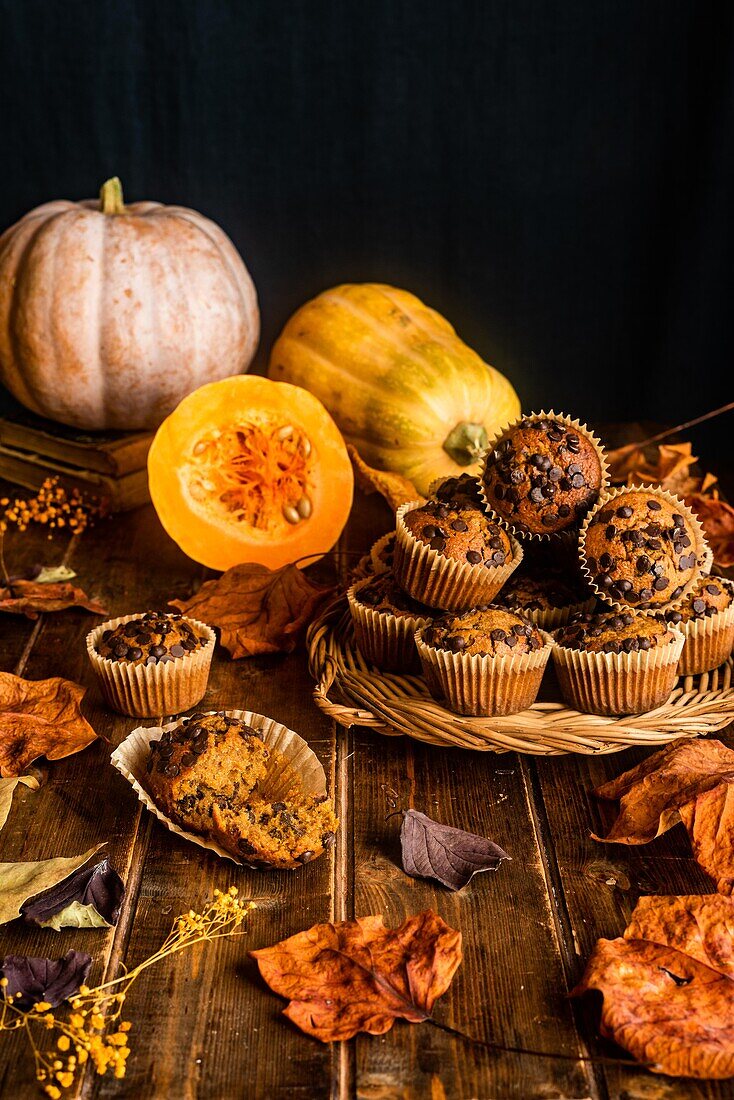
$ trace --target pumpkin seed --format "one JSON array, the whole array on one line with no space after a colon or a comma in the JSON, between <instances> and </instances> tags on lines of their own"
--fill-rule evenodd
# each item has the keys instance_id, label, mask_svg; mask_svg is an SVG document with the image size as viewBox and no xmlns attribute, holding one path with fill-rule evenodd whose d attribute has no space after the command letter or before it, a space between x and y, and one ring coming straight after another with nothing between
<instances>
[{"instance_id":1,"label":"pumpkin seed","mask_svg":"<svg viewBox=\"0 0 734 1100\"><path fill-rule=\"evenodd\" d=\"M304 455L307 459L311 454L312 446L310 440L304 436L301 443L301 447Z\"/></svg>"},{"instance_id":2,"label":"pumpkin seed","mask_svg":"<svg viewBox=\"0 0 734 1100\"><path fill-rule=\"evenodd\" d=\"M201 482L192 482L189 487L189 491L194 500L201 501L205 500L207 495Z\"/></svg>"},{"instance_id":3,"label":"pumpkin seed","mask_svg":"<svg viewBox=\"0 0 734 1100\"><path fill-rule=\"evenodd\" d=\"M295 524L299 523L301 519L301 516L297 510L291 506L287 505L283 507L282 512L284 517L288 523Z\"/></svg>"},{"instance_id":4,"label":"pumpkin seed","mask_svg":"<svg viewBox=\"0 0 734 1100\"><path fill-rule=\"evenodd\" d=\"M293 430L294 430L292 425L285 425L279 429L276 434L276 439L279 441L283 441L293 436Z\"/></svg>"},{"instance_id":5,"label":"pumpkin seed","mask_svg":"<svg viewBox=\"0 0 734 1100\"><path fill-rule=\"evenodd\" d=\"M312 504L309 498L304 494L297 503L296 509L301 518L306 519L310 517L312 510Z\"/></svg>"},{"instance_id":6,"label":"pumpkin seed","mask_svg":"<svg viewBox=\"0 0 734 1100\"><path fill-rule=\"evenodd\" d=\"M207 443L203 441L199 441L193 448L193 455L197 456L203 453L207 448Z\"/></svg>"}]
</instances>

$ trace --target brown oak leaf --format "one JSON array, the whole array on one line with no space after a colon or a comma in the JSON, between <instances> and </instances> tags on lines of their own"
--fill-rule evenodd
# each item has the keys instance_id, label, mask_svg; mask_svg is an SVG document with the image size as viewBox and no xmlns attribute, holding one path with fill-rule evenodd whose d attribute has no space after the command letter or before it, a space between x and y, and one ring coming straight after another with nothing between
<instances>
[{"instance_id":1,"label":"brown oak leaf","mask_svg":"<svg viewBox=\"0 0 734 1100\"><path fill-rule=\"evenodd\" d=\"M231 568L217 579L205 582L191 600L173 600L170 605L220 630L220 642L234 659L264 654L293 651L322 602L334 593L333 587L316 585L293 563L272 571L260 564L246 563Z\"/></svg>"},{"instance_id":2,"label":"brown oak leaf","mask_svg":"<svg viewBox=\"0 0 734 1100\"><path fill-rule=\"evenodd\" d=\"M41 613L61 611L73 607L79 607L98 615L107 615L106 609L97 601L88 597L84 591L68 582L48 583L39 583L27 580L16 580L10 586L0 587L0 612L5 612L24 615L31 619L36 619Z\"/></svg>"},{"instance_id":3,"label":"brown oak leaf","mask_svg":"<svg viewBox=\"0 0 734 1100\"><path fill-rule=\"evenodd\" d=\"M653 443L629 444L608 452L611 481L616 484L634 485L659 484L665 489L682 497L691 493L708 492L718 479L710 473L700 475L694 468L698 460L692 453L690 442L651 444Z\"/></svg>"},{"instance_id":4,"label":"brown oak leaf","mask_svg":"<svg viewBox=\"0 0 734 1100\"><path fill-rule=\"evenodd\" d=\"M273 991L290 1000L283 1013L304 1032L324 1042L349 1039L360 1031L377 1035L387 1032L398 1018L416 1024L430 1019L435 1000L447 990L461 961L461 933L451 928L431 909L406 919L396 930L385 928L381 914L335 923L318 924L269 948L251 952L263 978Z\"/></svg>"},{"instance_id":5,"label":"brown oak leaf","mask_svg":"<svg viewBox=\"0 0 734 1100\"><path fill-rule=\"evenodd\" d=\"M19 776L37 757L44 756L49 760L61 759L84 749L98 736L81 713L80 704L86 689L78 684L58 677L37 681L30 681L6 672L0 672L0 776Z\"/></svg>"},{"instance_id":6,"label":"brown oak leaf","mask_svg":"<svg viewBox=\"0 0 734 1100\"><path fill-rule=\"evenodd\" d=\"M700 493L685 496L685 502L698 517L703 527L717 566L724 569L734 566L734 508L726 502L714 496L706 496Z\"/></svg>"},{"instance_id":7,"label":"brown oak leaf","mask_svg":"<svg viewBox=\"0 0 734 1100\"><path fill-rule=\"evenodd\" d=\"M734 901L714 894L676 897L649 897L639 900L623 938L597 941L584 975L572 997L594 989L602 994L601 1034L612 1039L656 1073L705 1079L734 1077Z\"/></svg>"},{"instance_id":8,"label":"brown oak leaf","mask_svg":"<svg viewBox=\"0 0 734 1100\"><path fill-rule=\"evenodd\" d=\"M356 482L359 488L367 495L377 492L382 496L395 512L405 502L423 499L413 483L407 478L398 472L378 470L368 465L361 457L355 447L351 444L347 444L347 448L354 470Z\"/></svg>"},{"instance_id":9,"label":"brown oak leaf","mask_svg":"<svg viewBox=\"0 0 734 1100\"><path fill-rule=\"evenodd\" d=\"M645 844L682 821L688 832L694 856L699 865L715 880L720 893L731 895L734 891L734 752L718 740L695 741L681 740L652 755L645 762L596 790L596 796L620 800L619 815L605 838L592 835L594 839L627 844Z\"/></svg>"}]
</instances>

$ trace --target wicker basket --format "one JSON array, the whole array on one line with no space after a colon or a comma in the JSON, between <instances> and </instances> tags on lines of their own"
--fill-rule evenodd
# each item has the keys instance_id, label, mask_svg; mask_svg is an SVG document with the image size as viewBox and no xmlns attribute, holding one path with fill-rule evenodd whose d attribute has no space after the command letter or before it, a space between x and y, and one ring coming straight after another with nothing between
<instances>
[{"instance_id":1,"label":"wicker basket","mask_svg":"<svg viewBox=\"0 0 734 1100\"><path fill-rule=\"evenodd\" d=\"M452 713L431 697L421 676L384 673L367 663L355 646L346 598L342 596L328 604L309 628L307 639L310 671L316 682L314 701L327 716L346 728L355 725L370 727L385 735L406 735L434 745L500 752L513 751L536 755L555 755L564 753L599 754L615 752L636 745L661 745L677 738L712 734L734 721L734 687L731 659L715 671L681 679L665 704L644 714L614 718L582 713L567 708L560 702L539 702L519 714L490 718L465 717Z\"/></svg>"}]
</instances>

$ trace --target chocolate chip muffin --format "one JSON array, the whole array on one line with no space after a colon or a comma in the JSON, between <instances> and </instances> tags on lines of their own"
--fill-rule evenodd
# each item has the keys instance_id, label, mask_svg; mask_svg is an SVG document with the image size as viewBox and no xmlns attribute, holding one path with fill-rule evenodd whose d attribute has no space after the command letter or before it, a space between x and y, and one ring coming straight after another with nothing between
<instances>
[{"instance_id":1,"label":"chocolate chip muffin","mask_svg":"<svg viewBox=\"0 0 734 1100\"><path fill-rule=\"evenodd\" d=\"M195 625L178 613L172 613L151 611L103 632L97 644L97 651L104 659L146 665L164 664L182 658L207 644L209 637L196 630Z\"/></svg>"},{"instance_id":2,"label":"chocolate chip muffin","mask_svg":"<svg viewBox=\"0 0 734 1100\"><path fill-rule=\"evenodd\" d=\"M518 535L542 537L576 528L595 502L606 480L606 469L600 444L588 430L566 417L540 414L523 418L505 430L494 442L485 456L481 478L484 498L488 507Z\"/></svg>"},{"instance_id":3,"label":"chocolate chip muffin","mask_svg":"<svg viewBox=\"0 0 734 1100\"><path fill-rule=\"evenodd\" d=\"M684 634L685 642L678 669L680 676L703 674L719 667L730 657L734 648L734 586L731 581L717 577L703 576L695 585L692 590L676 608L666 611L665 616L667 622L675 629Z\"/></svg>"},{"instance_id":4,"label":"chocolate chip muffin","mask_svg":"<svg viewBox=\"0 0 734 1100\"><path fill-rule=\"evenodd\" d=\"M488 603L523 557L520 547L499 524L473 503L431 500L421 505L403 505L397 513L394 570L397 581L410 595L431 607L449 610L464 609Z\"/></svg>"},{"instance_id":5,"label":"chocolate chip muffin","mask_svg":"<svg viewBox=\"0 0 734 1100\"><path fill-rule=\"evenodd\" d=\"M544 629L549 630L558 627L575 613L590 609L596 601L594 596L579 573L549 567L541 572L525 558L500 591L495 598L495 604L519 612Z\"/></svg>"},{"instance_id":6,"label":"chocolate chip muffin","mask_svg":"<svg viewBox=\"0 0 734 1100\"><path fill-rule=\"evenodd\" d=\"M440 502L463 507L472 507L484 512L485 508L478 479L472 475L466 473L456 476L452 476L434 483L430 488L430 496Z\"/></svg>"},{"instance_id":7,"label":"chocolate chip muffin","mask_svg":"<svg viewBox=\"0 0 734 1100\"><path fill-rule=\"evenodd\" d=\"M458 614L445 614L418 632L416 642L429 690L438 698L444 698L451 710L464 715L502 715L515 713L531 706L537 696L552 646L552 639L533 624L519 615L501 608L489 606Z\"/></svg>"},{"instance_id":8,"label":"chocolate chip muffin","mask_svg":"<svg viewBox=\"0 0 734 1100\"><path fill-rule=\"evenodd\" d=\"M704 558L699 556L703 538L696 520L683 503L659 490L632 488L619 491L594 509L582 531L580 545L582 564L593 588L602 600L620 605L629 605L639 610L664 609L680 602L701 575Z\"/></svg>"},{"instance_id":9,"label":"chocolate chip muffin","mask_svg":"<svg viewBox=\"0 0 734 1100\"><path fill-rule=\"evenodd\" d=\"M584 713L614 715L643 713L662 705L668 698L676 682L678 662L682 648L682 637L669 627L661 615L646 615L626 610L580 615L555 633L553 660L562 698L568 706Z\"/></svg>"},{"instance_id":10,"label":"chocolate chip muffin","mask_svg":"<svg viewBox=\"0 0 734 1100\"><path fill-rule=\"evenodd\" d=\"M348 591L347 596L358 648L366 659L380 668L390 671L418 671L419 663L414 641L415 631L427 623L434 612L413 599L398 585L392 572L384 572L353 585Z\"/></svg>"},{"instance_id":11,"label":"chocolate chip muffin","mask_svg":"<svg viewBox=\"0 0 734 1100\"><path fill-rule=\"evenodd\" d=\"M146 767L150 794L160 809L176 823L187 830L208 836L212 826L212 814L215 806L230 808L242 802L264 773L270 754L268 748L252 728L235 718L222 714L196 714L183 720L175 729L163 733L162 739L150 742L150 756Z\"/></svg>"},{"instance_id":12,"label":"chocolate chip muffin","mask_svg":"<svg viewBox=\"0 0 734 1100\"><path fill-rule=\"evenodd\" d=\"M334 846L339 823L329 799L324 796L306 798L302 797L271 802L251 797L238 809L231 809L214 804L212 835L225 849L251 865L264 868L292 869L309 862Z\"/></svg>"}]
</instances>

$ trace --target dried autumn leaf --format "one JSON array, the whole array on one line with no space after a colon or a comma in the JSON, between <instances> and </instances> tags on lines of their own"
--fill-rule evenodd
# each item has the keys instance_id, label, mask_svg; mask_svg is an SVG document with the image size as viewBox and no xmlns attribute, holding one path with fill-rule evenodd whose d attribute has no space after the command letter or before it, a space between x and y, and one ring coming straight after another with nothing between
<instances>
[{"instance_id":1,"label":"dried autumn leaf","mask_svg":"<svg viewBox=\"0 0 734 1100\"><path fill-rule=\"evenodd\" d=\"M0 611L15 614L22 614L31 619L36 619L40 614L65 610L74 607L78 607L98 615L106 615L107 611L102 604L86 595L82 589L65 582L54 583L22 580L16 580L10 586L0 587Z\"/></svg>"},{"instance_id":2,"label":"dried autumn leaf","mask_svg":"<svg viewBox=\"0 0 734 1100\"><path fill-rule=\"evenodd\" d=\"M19 776L35 758L45 755L48 760L58 760L82 750L98 736L80 712L80 704L86 689L80 685L58 677L39 681L26 680L9 673L0 673L0 776Z\"/></svg>"},{"instance_id":3,"label":"dried autumn leaf","mask_svg":"<svg viewBox=\"0 0 734 1100\"><path fill-rule=\"evenodd\" d=\"M654 1072L676 1076L723 1079L734 1076L734 977L733 965L734 901L715 895L700 896L643 898L637 905L623 939L598 940L582 979L571 995L579 996L591 989L602 993L601 1034L614 1040Z\"/></svg>"},{"instance_id":4,"label":"dried autumn leaf","mask_svg":"<svg viewBox=\"0 0 734 1100\"><path fill-rule=\"evenodd\" d=\"M355 447L351 444L347 444L347 449L354 469L355 477L358 487L367 495L377 492L382 496L395 512L405 502L422 499L416 488L410 480L397 472L378 470L368 465L361 457Z\"/></svg>"},{"instance_id":5,"label":"dried autumn leaf","mask_svg":"<svg viewBox=\"0 0 734 1100\"><path fill-rule=\"evenodd\" d=\"M42 894L34 897L22 906L22 916L26 922L57 931L67 927L89 928L114 926L117 922L125 891L124 884L106 857L91 867L81 867L60 883L56 884Z\"/></svg>"},{"instance_id":6,"label":"dried autumn leaf","mask_svg":"<svg viewBox=\"0 0 734 1100\"><path fill-rule=\"evenodd\" d=\"M714 787L697 795L694 799L680 807L680 817L687 830L696 862L716 881L717 889L721 894L732 895L734 891L734 786L731 781L723 781Z\"/></svg>"},{"instance_id":7,"label":"dried autumn leaf","mask_svg":"<svg viewBox=\"0 0 734 1100\"><path fill-rule=\"evenodd\" d=\"M429 1019L436 999L446 991L461 960L461 933L449 927L433 910L427 910L405 920L396 930L385 928L381 914L341 922L318 924L269 948L251 952L263 978L273 991L290 1000L283 1013L307 1034L325 1042L349 1039L359 1032L384 1034L398 1018L415 1024Z\"/></svg>"},{"instance_id":8,"label":"dried autumn leaf","mask_svg":"<svg viewBox=\"0 0 734 1100\"><path fill-rule=\"evenodd\" d=\"M264 654L294 651L320 604L334 592L332 587L315 585L295 564L289 564L273 572L261 564L246 563L230 568L218 579L205 582L194 597L186 601L178 600L171 601L171 606L219 629L221 643L234 659Z\"/></svg>"},{"instance_id":9,"label":"dried autumn leaf","mask_svg":"<svg viewBox=\"0 0 734 1100\"><path fill-rule=\"evenodd\" d=\"M502 861L510 858L500 847L484 837L436 822L423 813L411 809L404 812L400 835L403 868L407 874L416 877L433 878L451 890L459 890L468 884L474 874L484 871L497 869Z\"/></svg>"},{"instance_id":10,"label":"dried autumn leaf","mask_svg":"<svg viewBox=\"0 0 734 1100\"><path fill-rule=\"evenodd\" d=\"M734 507L717 497L705 496L700 492L685 496L685 502L698 517L703 527L714 557L715 564L724 569L734 566Z\"/></svg>"},{"instance_id":11,"label":"dried autumn leaf","mask_svg":"<svg viewBox=\"0 0 734 1100\"><path fill-rule=\"evenodd\" d=\"M23 956L10 955L0 959L0 973L7 981L6 995L21 997L14 1003L25 1010L42 1001L54 1008L75 996L86 981L91 968L92 958L87 953L70 950L63 958L55 960Z\"/></svg>"},{"instance_id":12,"label":"dried autumn leaf","mask_svg":"<svg viewBox=\"0 0 734 1100\"><path fill-rule=\"evenodd\" d=\"M0 926L20 916L23 905L28 901L66 879L78 869L86 864L102 845L97 845L81 855L72 857L60 857L42 861L0 863Z\"/></svg>"},{"instance_id":13,"label":"dried autumn leaf","mask_svg":"<svg viewBox=\"0 0 734 1100\"><path fill-rule=\"evenodd\" d=\"M11 807L13 795L16 788L20 783L32 790L37 790L39 786L38 780L31 776L27 775L7 778L0 778L0 831L4 827Z\"/></svg>"}]
</instances>

